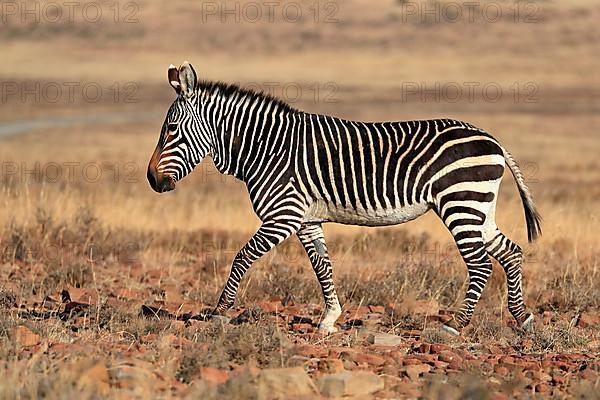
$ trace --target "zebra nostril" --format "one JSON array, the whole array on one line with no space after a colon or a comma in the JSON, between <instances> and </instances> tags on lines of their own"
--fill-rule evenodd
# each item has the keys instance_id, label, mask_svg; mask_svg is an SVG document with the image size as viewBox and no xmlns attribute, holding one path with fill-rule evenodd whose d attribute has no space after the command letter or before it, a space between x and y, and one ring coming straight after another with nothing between
<instances>
[{"instance_id":1,"label":"zebra nostril","mask_svg":"<svg viewBox=\"0 0 600 400\"><path fill-rule=\"evenodd\" d=\"M157 186L155 190L160 193L171 191L175 189L175 180L173 177L166 175L162 175L158 180L158 182Z\"/></svg>"},{"instance_id":2,"label":"zebra nostril","mask_svg":"<svg viewBox=\"0 0 600 400\"><path fill-rule=\"evenodd\" d=\"M174 178L170 176L166 176L165 179L165 186L167 187L167 191L170 191L175 189L175 180Z\"/></svg>"}]
</instances>

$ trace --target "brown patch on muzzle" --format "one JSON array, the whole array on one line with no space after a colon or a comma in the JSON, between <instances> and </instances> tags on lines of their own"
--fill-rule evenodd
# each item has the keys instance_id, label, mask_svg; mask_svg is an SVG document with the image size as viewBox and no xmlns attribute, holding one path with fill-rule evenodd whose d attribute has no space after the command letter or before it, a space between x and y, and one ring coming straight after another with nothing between
<instances>
[{"instance_id":1,"label":"brown patch on muzzle","mask_svg":"<svg viewBox=\"0 0 600 400\"><path fill-rule=\"evenodd\" d=\"M147 173L147 178L149 183L153 190L159 193L170 191L175 189L175 180L172 176L166 175L161 172L157 171L158 164L160 160L161 150L158 144L149 162Z\"/></svg>"}]
</instances>

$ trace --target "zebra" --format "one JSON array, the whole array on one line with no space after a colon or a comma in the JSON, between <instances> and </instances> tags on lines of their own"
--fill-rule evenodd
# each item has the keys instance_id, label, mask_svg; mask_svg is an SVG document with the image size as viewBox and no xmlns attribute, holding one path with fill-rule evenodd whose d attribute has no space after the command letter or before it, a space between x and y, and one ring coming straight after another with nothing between
<instances>
[{"instance_id":1,"label":"zebra","mask_svg":"<svg viewBox=\"0 0 600 400\"><path fill-rule=\"evenodd\" d=\"M367 226L381 226L399 224L416 218L433 209L451 233L468 270L468 284L462 305L442 328L456 336L470 323L474 310L492 270L491 256L499 262L506 274L509 310L520 327L530 328L535 317L527 309L523 301L521 270L523 250L500 231L495 222L495 211L500 183L507 164L515 179L524 209L529 242L535 240L541 233L541 219L517 162L489 133L468 123L451 119L441 119L392 122L363 122L304 112L269 94L243 88L238 85L200 80L191 64L186 61L178 68L172 65L168 68L168 81L177 94L166 115L158 142L149 162L147 176L150 186L158 193L173 190L177 182L190 173L206 156L210 155L218 172L234 176L246 184L253 209L261 222L260 227L235 256L229 275L212 315L221 317L233 305L241 279L253 263L277 245L295 234L305 249L322 291L325 307L319 330L324 333L337 332L335 324L342 312L333 280L333 273L322 226L326 222Z\"/></svg>"}]
</instances>

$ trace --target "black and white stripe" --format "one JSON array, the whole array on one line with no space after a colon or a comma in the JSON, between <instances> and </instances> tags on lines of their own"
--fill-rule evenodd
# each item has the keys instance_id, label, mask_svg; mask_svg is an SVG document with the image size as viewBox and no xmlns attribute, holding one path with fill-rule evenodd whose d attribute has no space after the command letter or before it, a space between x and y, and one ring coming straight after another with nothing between
<instances>
[{"instance_id":1,"label":"black and white stripe","mask_svg":"<svg viewBox=\"0 0 600 400\"><path fill-rule=\"evenodd\" d=\"M496 227L495 210L499 187L506 163L513 173L524 205L529 239L534 240L540 233L540 219L516 162L508 152L488 133L467 123L449 119L397 122L359 122L299 111L269 96L221 83L198 82L192 66L185 62L179 69L169 68L169 80L179 95L168 112L157 147L148 168L148 179L156 191L170 190L206 156L210 154L219 172L232 175L246 183L254 210L262 222L261 227L236 256L230 274L215 311L220 314L232 306L241 279L253 262L291 235L296 234L305 248L323 291L327 311L320 327L330 333L341 311L332 278L332 270L321 224L327 222L373 226L397 224L412 220L432 208L451 232L468 269L469 283L462 307L446 328L455 333L467 325L492 269L488 254L497 259L507 274L509 310L519 323L527 324L532 320L524 306L521 285L522 250Z\"/></svg>"}]
</instances>

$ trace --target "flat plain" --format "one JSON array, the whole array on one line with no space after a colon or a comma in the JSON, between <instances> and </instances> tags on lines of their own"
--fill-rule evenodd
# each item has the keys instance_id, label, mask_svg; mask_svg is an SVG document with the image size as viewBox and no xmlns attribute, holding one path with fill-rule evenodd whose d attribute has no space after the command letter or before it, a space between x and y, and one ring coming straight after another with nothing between
<instances>
[{"instance_id":1,"label":"flat plain","mask_svg":"<svg viewBox=\"0 0 600 400\"><path fill-rule=\"evenodd\" d=\"M600 207L600 61L597 54L599 5L594 1L497 3L504 13L497 21L477 6L472 23L464 16L450 22L449 2L410 3L405 1L318 3L297 2L304 15L298 20L282 13L286 1L254 21L241 11L251 3L240 2L239 21L219 8L221 3L182 2L170 5L148 0L131 9L122 4L117 24L108 2L99 2L106 16L93 23L75 12L75 21L29 23L7 16L0 34L2 44L0 130L1 193L0 343L0 398L312 398L319 397L429 398L598 397L600 380L600 250L597 230ZM191 60L202 79L229 81L264 89L304 110L363 120L397 120L448 117L466 120L491 132L519 161L544 219L542 239L528 245L522 207L514 181L507 170L496 215L500 228L525 249L524 280L525 302L537 317L533 333L516 328L507 310L505 275L497 264L470 326L457 338L444 335L439 326L460 304L466 285L466 270L449 234L433 213L397 227L367 228L330 224L325 229L343 310L338 333L323 338L316 330L323 307L318 285L299 241L292 237L255 264L244 279L229 323L202 320L198 315L215 304L236 252L258 226L243 183L218 175L208 158L170 194L154 194L146 180L146 165L157 141L164 114L175 95L166 80L166 66ZM437 11L439 20L419 14L425 6ZM101 97L83 91L84 85L102 88ZM69 83L78 83L71 99L65 90ZM55 84L64 90L53 98ZM134 9L133 22L123 20Z\"/></svg>"}]
</instances>

